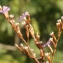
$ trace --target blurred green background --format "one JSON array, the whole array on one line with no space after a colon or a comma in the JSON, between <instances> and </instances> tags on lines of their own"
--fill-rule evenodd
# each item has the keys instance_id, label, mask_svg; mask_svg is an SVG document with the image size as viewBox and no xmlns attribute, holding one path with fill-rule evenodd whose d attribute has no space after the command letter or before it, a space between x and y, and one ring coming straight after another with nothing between
<instances>
[{"instance_id":1,"label":"blurred green background","mask_svg":"<svg viewBox=\"0 0 63 63\"><path fill-rule=\"evenodd\" d=\"M38 31L41 37L41 40L44 42L48 40L50 36L49 35L51 31L52 33L52 29L54 31L57 36L57 34L56 23L59 18L61 18L61 17L63 14L63 0L0 0L0 5L3 6L7 6L11 8L11 11L10 9L9 14L13 14L15 15L15 19L17 23L18 21L19 16L23 14L24 12L28 11L30 13L31 19L31 23L34 28L36 34ZM6 20L2 14L0 14L0 63L33 63L31 62L35 63L34 61L29 58L25 55L23 54L18 50L16 48L14 45L16 43L18 44L22 42L14 31L11 26ZM62 34L58 44L57 51L55 55L55 58L53 63L63 63L63 32ZM33 41L34 40L30 38L30 46L35 49L34 52L36 52L37 56L39 55L39 51L36 47ZM23 34L24 38L26 38L25 35L24 29L20 21L21 30Z\"/></svg>"}]
</instances>

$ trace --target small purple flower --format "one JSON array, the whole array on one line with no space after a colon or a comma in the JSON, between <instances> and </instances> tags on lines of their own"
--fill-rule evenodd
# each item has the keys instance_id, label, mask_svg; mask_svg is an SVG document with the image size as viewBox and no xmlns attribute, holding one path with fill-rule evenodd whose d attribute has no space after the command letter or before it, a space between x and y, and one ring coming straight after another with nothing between
<instances>
[{"instance_id":1,"label":"small purple flower","mask_svg":"<svg viewBox=\"0 0 63 63\"><path fill-rule=\"evenodd\" d=\"M20 16L19 20L26 20L26 16L29 16L29 13L28 12L24 12L26 13L22 14L22 16Z\"/></svg>"},{"instance_id":2,"label":"small purple flower","mask_svg":"<svg viewBox=\"0 0 63 63\"><path fill-rule=\"evenodd\" d=\"M3 13L4 14L10 10L10 7L5 6L4 5L0 11L0 13Z\"/></svg>"},{"instance_id":3,"label":"small purple flower","mask_svg":"<svg viewBox=\"0 0 63 63\"><path fill-rule=\"evenodd\" d=\"M51 42L49 41L51 40L47 41L47 43L42 46L45 47L49 45L50 45Z\"/></svg>"}]
</instances>

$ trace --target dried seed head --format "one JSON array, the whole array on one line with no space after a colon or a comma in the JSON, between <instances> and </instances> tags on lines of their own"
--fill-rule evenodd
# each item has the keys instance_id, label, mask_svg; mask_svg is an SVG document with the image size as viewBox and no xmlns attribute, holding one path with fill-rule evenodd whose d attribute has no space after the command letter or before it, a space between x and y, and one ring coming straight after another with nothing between
<instances>
[{"instance_id":1,"label":"dried seed head","mask_svg":"<svg viewBox=\"0 0 63 63\"><path fill-rule=\"evenodd\" d=\"M52 31L50 34L50 36L54 36L54 32Z\"/></svg>"},{"instance_id":2,"label":"dried seed head","mask_svg":"<svg viewBox=\"0 0 63 63\"><path fill-rule=\"evenodd\" d=\"M11 25L12 24L15 23L15 20L10 20Z\"/></svg>"},{"instance_id":3,"label":"dried seed head","mask_svg":"<svg viewBox=\"0 0 63 63\"><path fill-rule=\"evenodd\" d=\"M56 24L59 26L57 27L62 27L62 23L60 18L59 20L56 21L60 24Z\"/></svg>"},{"instance_id":4,"label":"dried seed head","mask_svg":"<svg viewBox=\"0 0 63 63\"><path fill-rule=\"evenodd\" d=\"M38 35L38 31L36 36L37 40L41 39L40 38L39 33Z\"/></svg>"},{"instance_id":5,"label":"dried seed head","mask_svg":"<svg viewBox=\"0 0 63 63\"><path fill-rule=\"evenodd\" d=\"M32 53L34 50L34 49L30 49Z\"/></svg>"},{"instance_id":6,"label":"dried seed head","mask_svg":"<svg viewBox=\"0 0 63 63\"><path fill-rule=\"evenodd\" d=\"M28 50L28 47L27 46L23 47L27 50Z\"/></svg>"},{"instance_id":7,"label":"dried seed head","mask_svg":"<svg viewBox=\"0 0 63 63\"><path fill-rule=\"evenodd\" d=\"M33 53L33 56L36 57L36 55L37 54Z\"/></svg>"},{"instance_id":8,"label":"dried seed head","mask_svg":"<svg viewBox=\"0 0 63 63\"><path fill-rule=\"evenodd\" d=\"M23 50L24 48L23 44L20 44L21 49Z\"/></svg>"},{"instance_id":9,"label":"dried seed head","mask_svg":"<svg viewBox=\"0 0 63 63\"><path fill-rule=\"evenodd\" d=\"M20 44L20 46L23 46L23 44Z\"/></svg>"},{"instance_id":10,"label":"dried seed head","mask_svg":"<svg viewBox=\"0 0 63 63\"><path fill-rule=\"evenodd\" d=\"M19 47L17 46L19 45L15 44L16 47Z\"/></svg>"},{"instance_id":11,"label":"dried seed head","mask_svg":"<svg viewBox=\"0 0 63 63\"><path fill-rule=\"evenodd\" d=\"M25 25L26 23L27 22L23 22L22 25Z\"/></svg>"},{"instance_id":12,"label":"dried seed head","mask_svg":"<svg viewBox=\"0 0 63 63\"><path fill-rule=\"evenodd\" d=\"M60 27L60 23L56 23L57 28L59 28Z\"/></svg>"},{"instance_id":13,"label":"dried seed head","mask_svg":"<svg viewBox=\"0 0 63 63\"><path fill-rule=\"evenodd\" d=\"M61 20L63 21L63 16L61 16Z\"/></svg>"},{"instance_id":14,"label":"dried seed head","mask_svg":"<svg viewBox=\"0 0 63 63\"><path fill-rule=\"evenodd\" d=\"M19 23L15 23L17 33L20 33Z\"/></svg>"},{"instance_id":15,"label":"dried seed head","mask_svg":"<svg viewBox=\"0 0 63 63\"><path fill-rule=\"evenodd\" d=\"M41 41L38 43L43 44L43 42Z\"/></svg>"},{"instance_id":16,"label":"dried seed head","mask_svg":"<svg viewBox=\"0 0 63 63\"><path fill-rule=\"evenodd\" d=\"M41 40L40 42L36 42L36 44L40 45L41 44L42 46L43 42Z\"/></svg>"},{"instance_id":17,"label":"dried seed head","mask_svg":"<svg viewBox=\"0 0 63 63\"><path fill-rule=\"evenodd\" d=\"M15 23L16 26L20 25L18 24L20 23Z\"/></svg>"},{"instance_id":18,"label":"dried seed head","mask_svg":"<svg viewBox=\"0 0 63 63\"><path fill-rule=\"evenodd\" d=\"M54 36L54 32L51 32L50 35L50 37L51 35L55 42L57 40L55 34Z\"/></svg>"},{"instance_id":19,"label":"dried seed head","mask_svg":"<svg viewBox=\"0 0 63 63\"><path fill-rule=\"evenodd\" d=\"M60 19L56 21L59 23L61 23L61 19Z\"/></svg>"},{"instance_id":20,"label":"dried seed head","mask_svg":"<svg viewBox=\"0 0 63 63\"><path fill-rule=\"evenodd\" d=\"M48 40L53 42L53 38L51 38Z\"/></svg>"},{"instance_id":21,"label":"dried seed head","mask_svg":"<svg viewBox=\"0 0 63 63\"><path fill-rule=\"evenodd\" d=\"M15 16L12 14L11 13L10 18L13 18Z\"/></svg>"},{"instance_id":22,"label":"dried seed head","mask_svg":"<svg viewBox=\"0 0 63 63\"><path fill-rule=\"evenodd\" d=\"M20 30L18 30L17 33L20 33Z\"/></svg>"},{"instance_id":23,"label":"dried seed head","mask_svg":"<svg viewBox=\"0 0 63 63\"><path fill-rule=\"evenodd\" d=\"M49 63L49 61L46 61L46 63Z\"/></svg>"},{"instance_id":24,"label":"dried seed head","mask_svg":"<svg viewBox=\"0 0 63 63\"><path fill-rule=\"evenodd\" d=\"M45 57L46 56L50 55L50 53L45 53Z\"/></svg>"}]
</instances>

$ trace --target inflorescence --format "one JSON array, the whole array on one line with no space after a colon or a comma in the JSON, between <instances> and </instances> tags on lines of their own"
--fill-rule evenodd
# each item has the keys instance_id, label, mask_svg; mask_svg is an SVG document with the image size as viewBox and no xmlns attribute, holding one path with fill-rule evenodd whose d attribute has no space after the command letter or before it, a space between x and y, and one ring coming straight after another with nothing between
<instances>
[{"instance_id":1,"label":"inflorescence","mask_svg":"<svg viewBox=\"0 0 63 63\"><path fill-rule=\"evenodd\" d=\"M15 45L19 50L28 56L32 59L37 63L52 63L56 50L57 44L61 34L63 30L63 25L62 20L63 22L63 17L62 15L61 19L57 20L56 26L58 30L57 38L52 30L51 34L50 32L50 36L51 36L48 41L44 44L42 43L44 42L40 41L40 37L38 33L35 35L34 30L30 22L31 22L30 18L30 14L27 12L26 12L21 16L20 16L19 20L24 20L24 22L22 24L26 30L27 41L25 40L22 33L21 32L19 25L19 23L16 23L14 17L15 16L11 14L11 16L8 11L10 10L10 7L5 6L1 7L0 5L0 13L2 13L10 24L11 24L12 28L13 28L20 38L25 44L27 46L25 46L21 43L20 45L16 44ZM40 56L37 58L36 54L34 53L34 49L31 49L29 45L29 36L30 34L32 38L33 38L36 45L40 51ZM47 52L43 49L47 47L51 50ZM52 46L51 47L51 45L52 45ZM51 55L52 55L52 56L51 57ZM47 58L47 59L46 60L46 58Z\"/></svg>"}]
</instances>

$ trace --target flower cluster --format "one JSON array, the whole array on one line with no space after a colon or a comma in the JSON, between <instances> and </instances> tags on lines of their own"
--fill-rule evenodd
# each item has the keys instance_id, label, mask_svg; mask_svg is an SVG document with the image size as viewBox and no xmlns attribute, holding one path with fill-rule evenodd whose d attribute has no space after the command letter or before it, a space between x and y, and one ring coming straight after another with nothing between
<instances>
[{"instance_id":1,"label":"flower cluster","mask_svg":"<svg viewBox=\"0 0 63 63\"><path fill-rule=\"evenodd\" d=\"M17 44L14 45L22 52L28 56L32 59L37 63L52 63L53 57L54 59L54 54L55 54L58 41L63 30L63 25L62 20L63 22L63 17L62 15L61 19L58 20L56 24L58 31L57 38L54 33L55 32L51 32L50 35L51 36L48 41L44 44L40 39L40 35L38 33L35 35L34 29L30 22L30 14L27 12L26 12L21 16L20 16L19 20L24 20L24 22L22 23L24 26L24 27L26 30L27 41L25 40L22 33L21 32L19 25L19 23L16 23L14 17L15 16L11 14L10 16L8 12L10 9L10 8L6 6L1 7L0 5L0 13L4 14L4 15L7 20L11 25L20 38L25 44L25 47L21 42L20 46ZM34 49L31 49L29 45L29 36L31 36L34 40L34 41L40 52L40 56L38 58L34 52ZM47 52L44 48L46 48L47 47L51 50ZM52 46L51 47L51 45L52 45Z\"/></svg>"},{"instance_id":2,"label":"flower cluster","mask_svg":"<svg viewBox=\"0 0 63 63\"><path fill-rule=\"evenodd\" d=\"M10 9L10 7L5 6L1 7L0 5L0 13L4 14L8 12Z\"/></svg>"},{"instance_id":3,"label":"flower cluster","mask_svg":"<svg viewBox=\"0 0 63 63\"><path fill-rule=\"evenodd\" d=\"M26 12L21 16L20 16L19 20L26 20L26 16L29 16L29 14L30 13Z\"/></svg>"},{"instance_id":4,"label":"flower cluster","mask_svg":"<svg viewBox=\"0 0 63 63\"><path fill-rule=\"evenodd\" d=\"M5 14L3 15L7 18L9 18L8 12L10 9L10 7L5 6L1 7L0 5L0 13Z\"/></svg>"}]
</instances>

